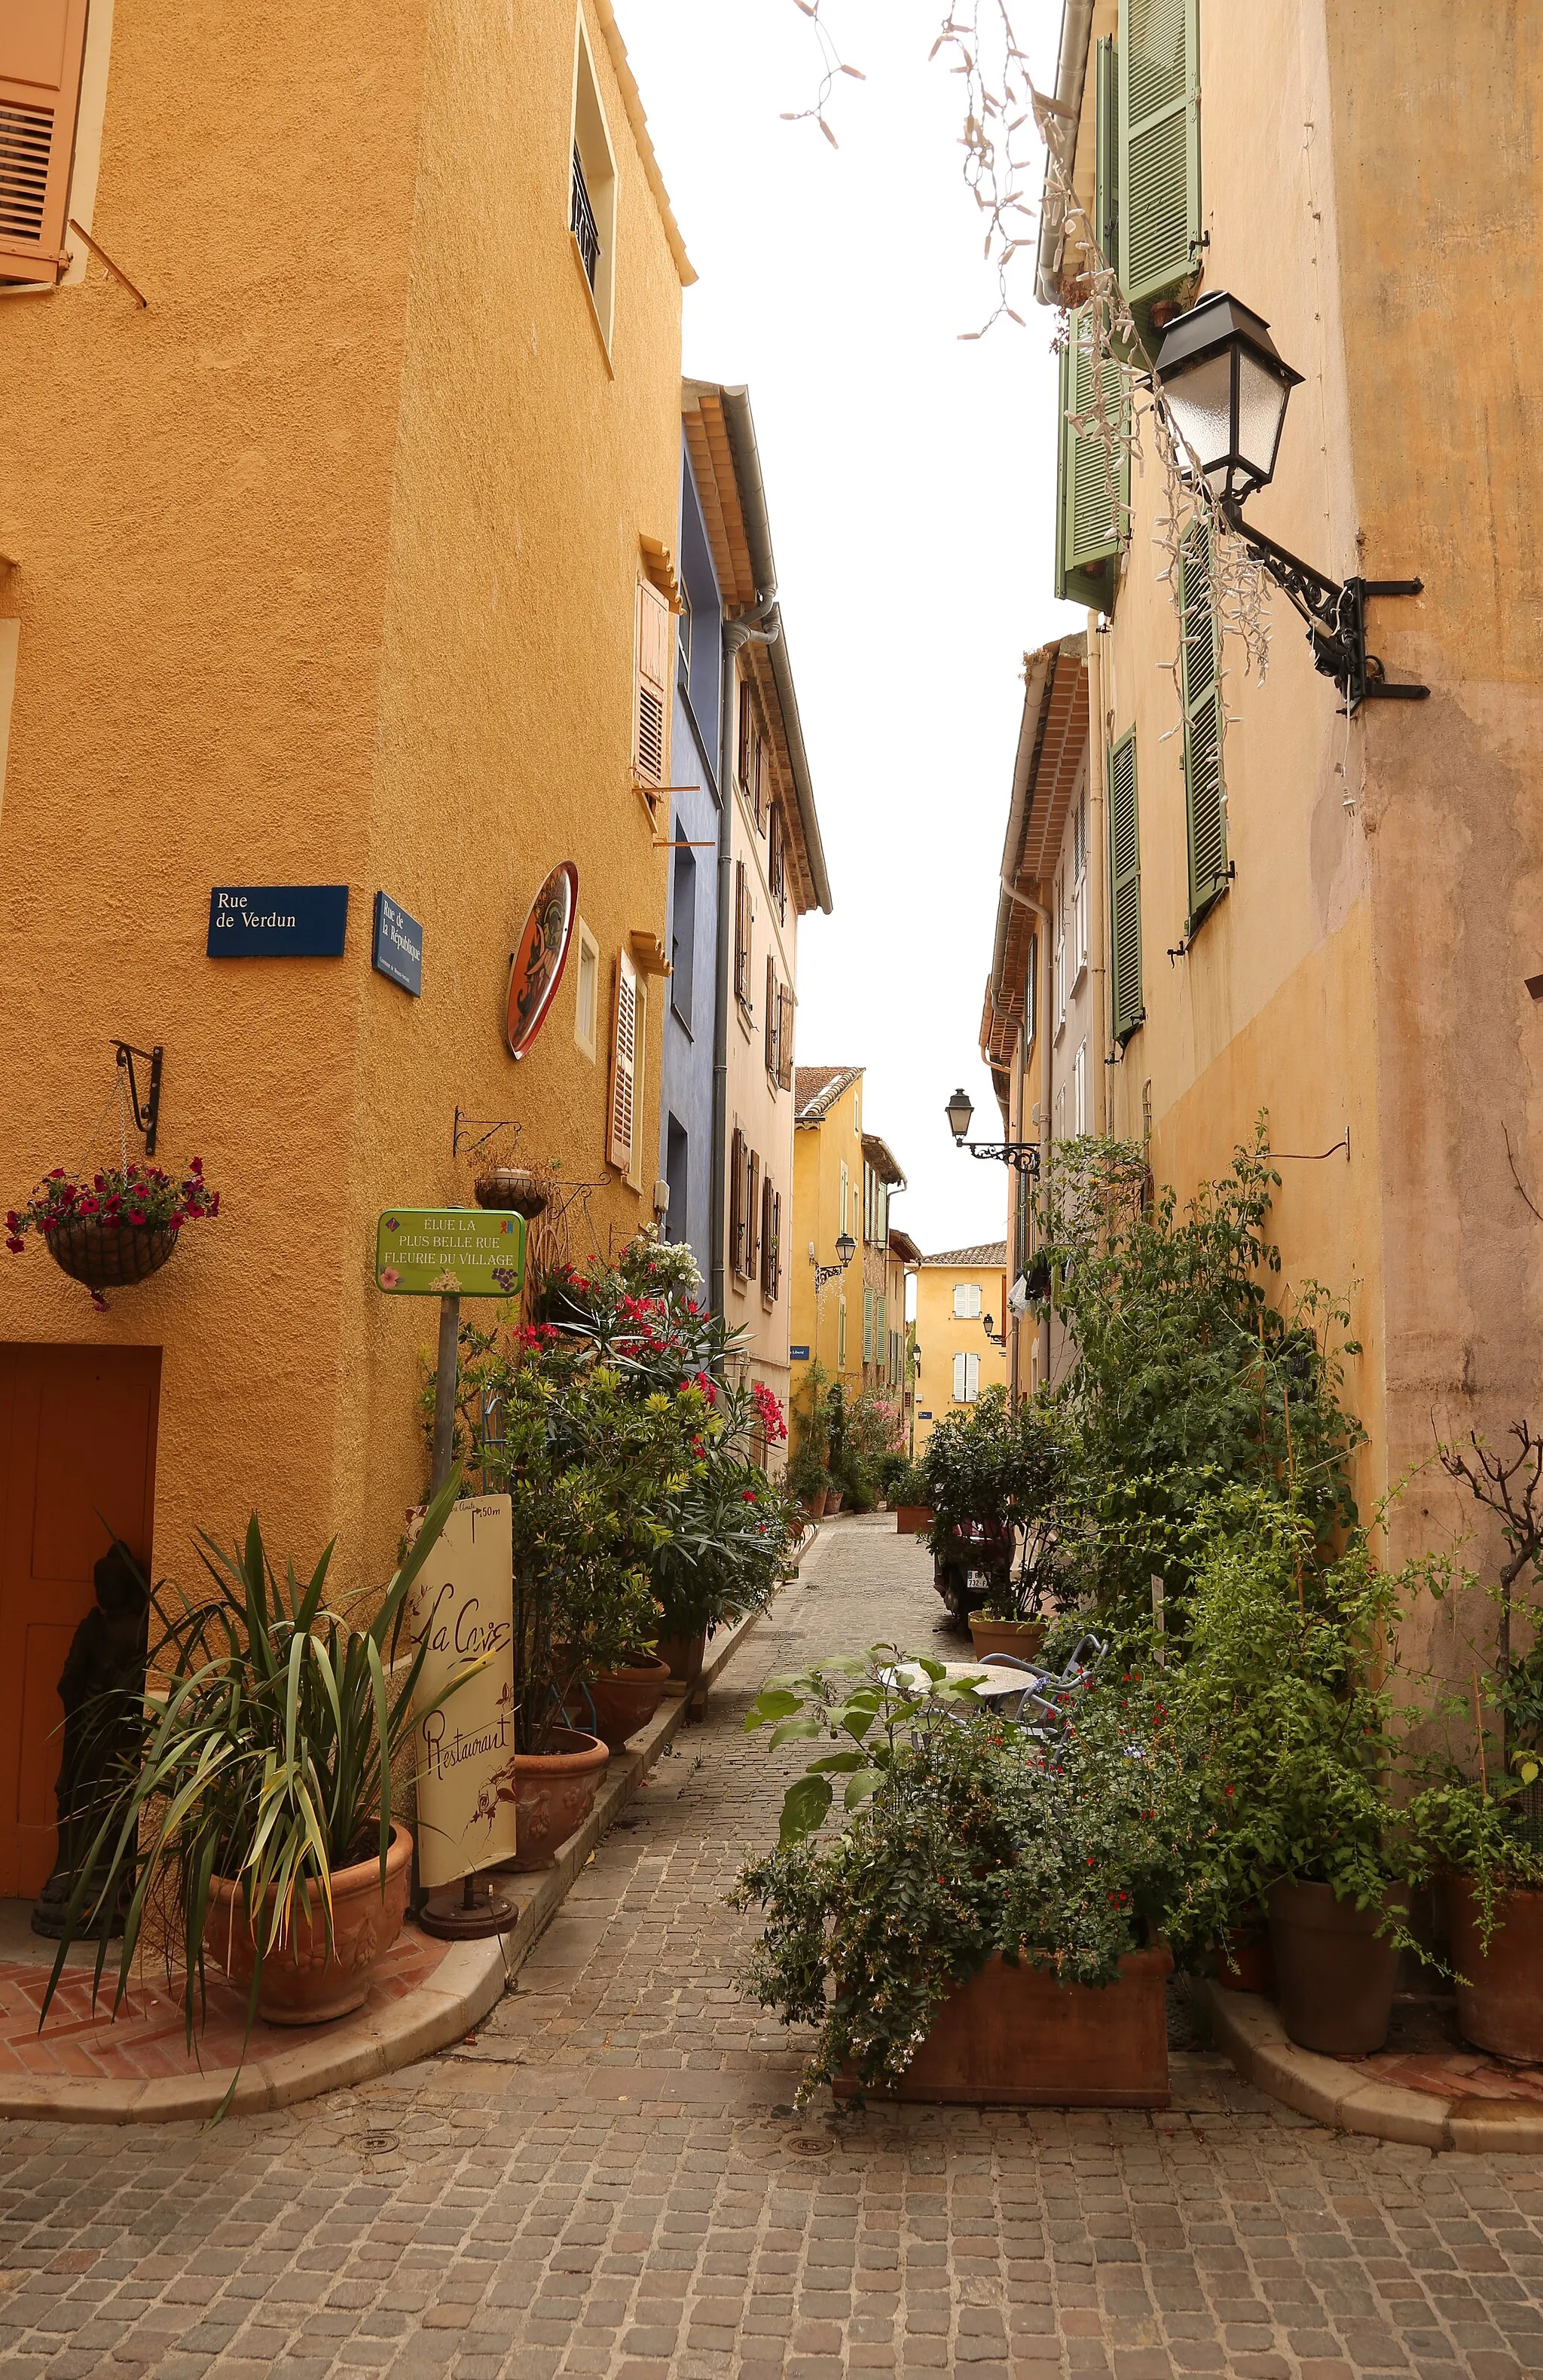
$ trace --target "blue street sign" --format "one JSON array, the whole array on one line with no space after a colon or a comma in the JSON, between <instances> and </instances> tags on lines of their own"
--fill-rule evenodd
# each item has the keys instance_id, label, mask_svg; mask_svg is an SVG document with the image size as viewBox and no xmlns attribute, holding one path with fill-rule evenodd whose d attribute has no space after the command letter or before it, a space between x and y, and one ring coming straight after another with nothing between
<instances>
[{"instance_id":1,"label":"blue street sign","mask_svg":"<svg viewBox=\"0 0 1543 2380\"><path fill-rule=\"evenodd\" d=\"M372 966L415 996L422 996L423 928L381 890L375 896Z\"/></svg>"},{"instance_id":2,"label":"blue street sign","mask_svg":"<svg viewBox=\"0 0 1543 2380\"><path fill-rule=\"evenodd\" d=\"M211 892L207 954L213 958L268 957L335 957L344 955L348 900L347 885L255 886L214 886Z\"/></svg>"},{"instance_id":3,"label":"blue street sign","mask_svg":"<svg viewBox=\"0 0 1543 2380\"><path fill-rule=\"evenodd\" d=\"M810 1353L809 1345L790 1345L790 1361L808 1361Z\"/></svg>"}]
</instances>

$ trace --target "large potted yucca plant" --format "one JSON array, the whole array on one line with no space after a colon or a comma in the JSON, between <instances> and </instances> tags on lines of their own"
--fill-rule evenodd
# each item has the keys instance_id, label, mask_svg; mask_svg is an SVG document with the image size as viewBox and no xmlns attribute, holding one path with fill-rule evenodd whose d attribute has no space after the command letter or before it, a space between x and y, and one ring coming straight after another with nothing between
<instances>
[{"instance_id":1,"label":"large potted yucca plant","mask_svg":"<svg viewBox=\"0 0 1543 2380\"><path fill-rule=\"evenodd\" d=\"M314 2023L356 2010L403 1925L413 1838L392 1813L392 1764L414 1727L482 1665L471 1661L434 1700L413 1706L428 1645L403 1642L406 1599L459 1492L456 1473L429 1506L415 1542L368 1621L356 1625L325 1601L332 1544L304 1583L289 1562L281 1582L268 1556L256 1513L241 1544L230 1553L204 1536L199 1553L215 1591L195 1603L163 1584L150 1591L156 1625L137 1744L80 1868L42 2007L45 2015L73 1939L96 1937L96 1984L102 1976L110 1919L124 1918L113 2014L125 2004L139 1937L152 1910L168 1921L168 1956L182 1967L185 2022L191 2046L210 1958L247 1988L247 2022Z\"/></svg>"}]
</instances>

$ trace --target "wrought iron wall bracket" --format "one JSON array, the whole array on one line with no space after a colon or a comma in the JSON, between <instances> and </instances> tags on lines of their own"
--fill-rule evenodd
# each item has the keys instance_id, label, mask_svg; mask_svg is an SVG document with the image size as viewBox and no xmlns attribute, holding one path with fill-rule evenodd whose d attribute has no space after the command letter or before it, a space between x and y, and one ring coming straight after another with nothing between
<instances>
[{"instance_id":1,"label":"wrought iron wall bracket","mask_svg":"<svg viewBox=\"0 0 1543 2380\"><path fill-rule=\"evenodd\" d=\"M1424 591L1422 579L1368 579L1357 577L1337 583L1244 521L1237 499L1223 498L1220 508L1231 527L1305 621L1317 671L1332 678L1344 697L1346 712L1353 717L1366 699L1421 700L1429 697L1426 685L1388 683L1382 661L1367 650L1366 606L1370 597L1414 597Z\"/></svg>"},{"instance_id":2,"label":"wrought iron wall bracket","mask_svg":"<svg viewBox=\"0 0 1543 2380\"><path fill-rule=\"evenodd\" d=\"M153 1156L156 1150L164 1045L157 1045L148 1051L119 1039L115 1043L116 1065L127 1075L130 1105L136 1127L144 1136L146 1156ZM144 1060L150 1067L148 1097L141 1106L134 1064L135 1058Z\"/></svg>"},{"instance_id":3,"label":"wrought iron wall bracket","mask_svg":"<svg viewBox=\"0 0 1543 2380\"><path fill-rule=\"evenodd\" d=\"M955 1146L975 1158L1004 1162L1032 1179L1039 1179L1041 1168L1040 1144L1032 1142L985 1144L957 1139Z\"/></svg>"}]
</instances>

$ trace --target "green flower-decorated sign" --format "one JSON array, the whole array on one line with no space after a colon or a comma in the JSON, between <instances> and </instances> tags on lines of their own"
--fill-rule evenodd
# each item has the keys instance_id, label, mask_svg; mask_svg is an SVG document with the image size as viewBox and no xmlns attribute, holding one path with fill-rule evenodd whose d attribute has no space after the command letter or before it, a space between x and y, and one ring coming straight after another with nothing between
<instances>
[{"instance_id":1,"label":"green flower-decorated sign","mask_svg":"<svg viewBox=\"0 0 1543 2380\"><path fill-rule=\"evenodd\" d=\"M417 1209L400 1208L384 1211L378 1223L376 1277L378 1288L390 1294L508 1298L518 1293L523 1283L526 1227L524 1218L512 1212L464 1208Z\"/></svg>"}]
</instances>

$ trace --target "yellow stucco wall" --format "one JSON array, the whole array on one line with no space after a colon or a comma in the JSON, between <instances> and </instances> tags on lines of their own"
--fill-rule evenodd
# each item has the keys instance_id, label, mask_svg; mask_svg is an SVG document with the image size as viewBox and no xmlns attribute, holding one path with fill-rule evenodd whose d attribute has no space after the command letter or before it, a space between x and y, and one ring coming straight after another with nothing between
<instances>
[{"instance_id":1,"label":"yellow stucco wall","mask_svg":"<svg viewBox=\"0 0 1543 2380\"><path fill-rule=\"evenodd\" d=\"M5 1180L16 1197L50 1164L115 1152L115 1131L90 1137L113 1083L112 1037L166 1045L162 1156L202 1155L225 1205L160 1276L98 1316L37 1246L0 1268L0 1336L163 1346L156 1563L184 1572L195 1526L228 1534L258 1501L277 1547L306 1554L341 1527L344 1580L380 1572L423 1475L413 1406L434 1307L379 1297L371 1275L374 1215L385 1202L469 1200L470 1171L451 1161L452 1108L522 1121L524 1150L601 1176L609 961L624 934L663 928L664 867L630 781L633 588L641 533L673 544L678 499L680 276L597 19L590 35L620 173L615 334L607 363L566 225L575 9L554 0L506 16L437 0L306 10L285 0L200 28L194 74L185 18L120 0L115 25L94 231L151 297L143 312L95 268L80 288L0 302L7 470L1 612L21 621L0 841L0 913L13 1050ZM499 1035L509 956L534 889L557 857L578 861L582 911L601 944L601 1063L575 1051L572 967L539 1042L516 1069ZM341 961L209 962L203 949L211 883L349 883L348 953ZM381 886L426 926L425 997L416 1002L369 968L370 905ZM653 1183L645 1161L643 1196L611 1183L588 1207L601 1245L636 1227ZM657 1147L658 1013L654 1002L639 1134Z\"/></svg>"},{"instance_id":2,"label":"yellow stucco wall","mask_svg":"<svg viewBox=\"0 0 1543 2380\"><path fill-rule=\"evenodd\" d=\"M967 1283L980 1286L982 1316L991 1314L998 1337L1002 1335L1007 1283L1002 1270L990 1265L947 1265L925 1263L916 1269L915 1340L922 1355L916 1373L916 1452L920 1454L937 1421L949 1412L968 1410L953 1401L954 1355L961 1352L979 1356L979 1394L1007 1383L1007 1350L988 1340L982 1319L955 1318L952 1309L956 1286Z\"/></svg>"},{"instance_id":3,"label":"yellow stucco wall","mask_svg":"<svg viewBox=\"0 0 1543 2380\"><path fill-rule=\"evenodd\" d=\"M800 1125L794 1135L794 1222L790 1263L792 1294L792 1343L810 1347L810 1361L816 1361L852 1395L862 1390L862 1076L843 1091L818 1125ZM859 1245L846 1276L827 1282L815 1298L814 1269L837 1263L836 1242L845 1227ZM791 1366L792 1392L796 1400L808 1365L801 1360ZM839 1362L841 1305L846 1305L845 1363ZM845 1212L842 1200L843 1166L846 1183Z\"/></svg>"}]
</instances>

